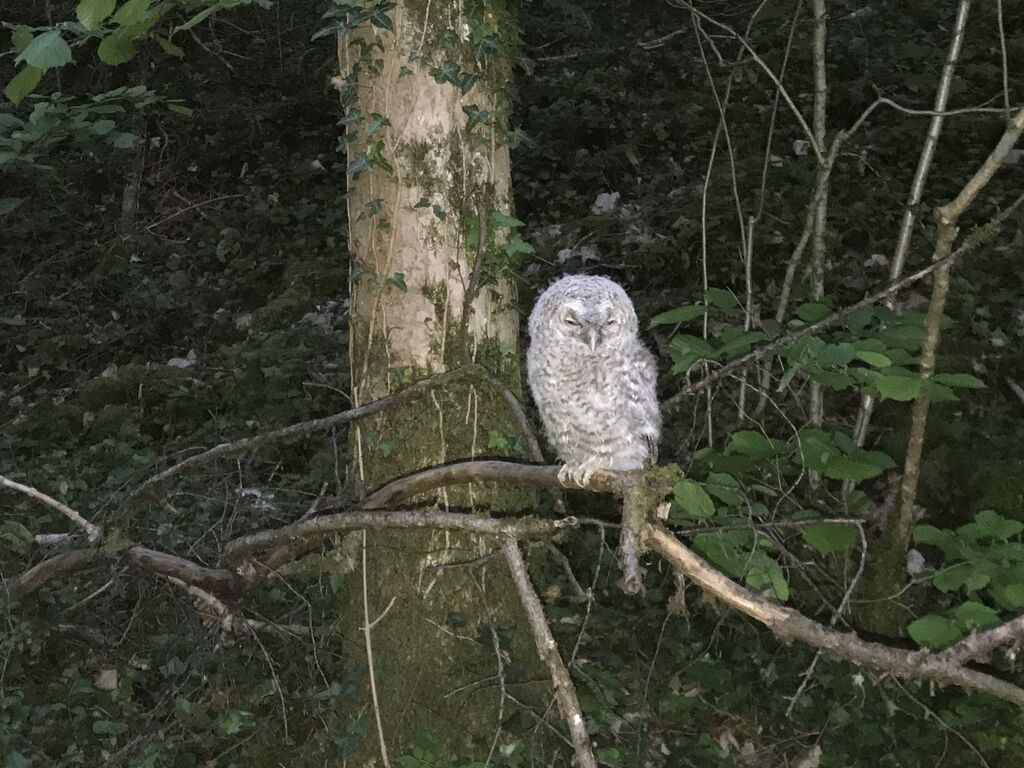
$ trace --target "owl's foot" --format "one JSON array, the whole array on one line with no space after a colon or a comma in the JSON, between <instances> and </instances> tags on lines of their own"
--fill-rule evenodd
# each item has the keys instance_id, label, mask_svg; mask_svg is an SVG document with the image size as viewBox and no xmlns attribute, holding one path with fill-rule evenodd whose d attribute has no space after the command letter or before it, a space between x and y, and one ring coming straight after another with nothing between
<instances>
[{"instance_id":1,"label":"owl's foot","mask_svg":"<svg viewBox=\"0 0 1024 768\"><path fill-rule=\"evenodd\" d=\"M557 476L559 481L563 486L567 486L570 480L581 488L586 487L595 471L604 467L607 464L603 460L595 458L593 459L588 459L578 465L571 465L567 464L560 467Z\"/></svg>"}]
</instances>

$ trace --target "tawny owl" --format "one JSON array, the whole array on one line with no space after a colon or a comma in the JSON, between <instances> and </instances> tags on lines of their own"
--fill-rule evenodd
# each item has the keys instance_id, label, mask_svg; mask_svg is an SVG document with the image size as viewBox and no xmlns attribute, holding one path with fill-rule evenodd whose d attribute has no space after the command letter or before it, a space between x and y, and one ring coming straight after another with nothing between
<instances>
[{"instance_id":1,"label":"tawny owl","mask_svg":"<svg viewBox=\"0 0 1024 768\"><path fill-rule=\"evenodd\" d=\"M638 321L632 302L621 286L606 277L575 275L558 279L539 296L529 319L530 344L527 353L527 379L548 437L565 465L558 475L564 483L570 477L583 486L596 468L623 470L640 468L647 460L655 461L662 420L656 395L656 364L653 356L638 338Z\"/></svg>"}]
</instances>

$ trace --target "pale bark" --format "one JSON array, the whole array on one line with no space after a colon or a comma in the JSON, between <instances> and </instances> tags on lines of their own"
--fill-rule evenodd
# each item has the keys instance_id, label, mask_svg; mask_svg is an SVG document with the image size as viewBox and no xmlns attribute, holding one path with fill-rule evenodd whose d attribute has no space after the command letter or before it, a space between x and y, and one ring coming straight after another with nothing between
<instances>
[{"instance_id":1,"label":"pale bark","mask_svg":"<svg viewBox=\"0 0 1024 768\"><path fill-rule=\"evenodd\" d=\"M394 31L366 24L339 42L342 77L349 76L350 114L360 117L347 128L356 138L348 144L350 168L381 157L349 179L348 213L351 266L350 356L353 405L358 408L430 375L478 362L515 392L520 389L516 296L502 242L508 230L494 227L493 211L511 214L509 152L501 117L514 54L512 22L500 0L469 8L452 0L400 1L388 12ZM485 555L494 544L468 530L369 531L360 541L360 572L340 599L342 616L364 618L347 622L353 667L371 668L364 696L352 704L353 717L363 713L376 725L357 761L377 759L385 763L409 751L418 732L431 732L453 752L482 760L494 738L494 725L501 708L500 685L480 686L477 681L494 676L493 648L472 640L481 628L526 624L515 590L504 564L489 564L485 571L444 565ZM464 379L429 391L358 423L350 433L351 475L357 489L368 489L424 467L495 452L488 439L493 433L514 438L521 430L501 391L477 381ZM524 506L529 494L491 484L427 492L419 501L473 509ZM532 680L545 679L527 635L518 633L509 653L532 671ZM479 77L468 91L434 76L447 61ZM483 26L494 30L499 49L481 60L468 35ZM517 686L517 698L538 701L546 685ZM468 111L485 110L491 119L467 129Z\"/></svg>"}]
</instances>

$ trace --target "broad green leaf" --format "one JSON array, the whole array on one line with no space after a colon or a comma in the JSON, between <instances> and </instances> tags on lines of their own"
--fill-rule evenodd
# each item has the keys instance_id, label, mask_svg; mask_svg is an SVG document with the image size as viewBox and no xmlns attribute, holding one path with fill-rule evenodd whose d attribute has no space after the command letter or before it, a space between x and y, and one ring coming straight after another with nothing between
<instances>
[{"instance_id":1,"label":"broad green leaf","mask_svg":"<svg viewBox=\"0 0 1024 768\"><path fill-rule=\"evenodd\" d=\"M11 39L13 51L16 55L21 53L32 41L34 36L30 28L22 25L14 26Z\"/></svg>"},{"instance_id":2,"label":"broad green leaf","mask_svg":"<svg viewBox=\"0 0 1024 768\"><path fill-rule=\"evenodd\" d=\"M348 175L354 175L370 167L367 155L364 153L358 153L348 165L346 171Z\"/></svg>"},{"instance_id":3,"label":"broad green leaf","mask_svg":"<svg viewBox=\"0 0 1024 768\"><path fill-rule=\"evenodd\" d=\"M956 388L967 388L980 389L988 387L984 381L970 374L964 373L939 373L933 375L929 380L937 383Z\"/></svg>"},{"instance_id":4,"label":"broad green leaf","mask_svg":"<svg viewBox=\"0 0 1024 768\"><path fill-rule=\"evenodd\" d=\"M929 544L937 546L942 546L949 542L952 535L949 531L942 530L932 525L922 524L915 527L913 534L913 538L916 543Z\"/></svg>"},{"instance_id":5,"label":"broad green leaf","mask_svg":"<svg viewBox=\"0 0 1024 768\"><path fill-rule=\"evenodd\" d=\"M924 648L938 648L950 645L963 637L963 633L954 622L944 617L931 614L916 620L909 625L907 629L912 639Z\"/></svg>"},{"instance_id":6,"label":"broad green leaf","mask_svg":"<svg viewBox=\"0 0 1024 768\"><path fill-rule=\"evenodd\" d=\"M125 27L133 25L139 22L144 18L149 6L149 0L127 0L117 11L112 17L112 21L120 26Z\"/></svg>"},{"instance_id":7,"label":"broad green leaf","mask_svg":"<svg viewBox=\"0 0 1024 768\"><path fill-rule=\"evenodd\" d=\"M44 72L52 68L62 66L72 61L71 49L56 30L50 30L35 37L16 58L16 62L24 62Z\"/></svg>"},{"instance_id":8,"label":"broad green leaf","mask_svg":"<svg viewBox=\"0 0 1024 768\"><path fill-rule=\"evenodd\" d=\"M973 525L977 527L978 532L983 536L987 536L1000 541L1008 539L1020 533L1024 528L1024 523L1006 518L991 510L985 510L978 513L975 517L975 522L962 527L960 531Z\"/></svg>"},{"instance_id":9,"label":"broad green leaf","mask_svg":"<svg viewBox=\"0 0 1024 768\"><path fill-rule=\"evenodd\" d=\"M819 523L804 527L802 531L803 537L808 544L824 555L837 551L854 548L857 540L857 534L853 525L834 523Z\"/></svg>"},{"instance_id":10,"label":"broad green leaf","mask_svg":"<svg viewBox=\"0 0 1024 768\"><path fill-rule=\"evenodd\" d=\"M0 549L5 548L19 555L24 555L30 552L35 542L33 535L25 526L18 522L11 520L0 523Z\"/></svg>"},{"instance_id":11,"label":"broad green leaf","mask_svg":"<svg viewBox=\"0 0 1024 768\"><path fill-rule=\"evenodd\" d=\"M827 367L843 367L849 364L858 355L855 349L851 344L845 343L839 344L827 344L819 353L817 357L817 362L820 366Z\"/></svg>"},{"instance_id":12,"label":"broad green leaf","mask_svg":"<svg viewBox=\"0 0 1024 768\"><path fill-rule=\"evenodd\" d=\"M718 288L708 288L705 294L705 300L707 304L723 309L733 309L740 306L739 301L731 291Z\"/></svg>"},{"instance_id":13,"label":"broad green leaf","mask_svg":"<svg viewBox=\"0 0 1024 768\"><path fill-rule=\"evenodd\" d=\"M739 506L743 500L740 484L734 477L728 474L714 472L709 474L704 484L705 491L729 506Z\"/></svg>"},{"instance_id":14,"label":"broad green leaf","mask_svg":"<svg viewBox=\"0 0 1024 768\"><path fill-rule=\"evenodd\" d=\"M883 368L891 366L893 362L890 358L883 354L877 352L862 350L857 350L856 357L862 361L876 368Z\"/></svg>"},{"instance_id":15,"label":"broad green leaf","mask_svg":"<svg viewBox=\"0 0 1024 768\"><path fill-rule=\"evenodd\" d=\"M874 382L881 399L886 399L900 401L910 401L917 397L921 388L921 379L913 376L881 375Z\"/></svg>"},{"instance_id":16,"label":"broad green leaf","mask_svg":"<svg viewBox=\"0 0 1024 768\"><path fill-rule=\"evenodd\" d=\"M7 85L4 90L5 96L12 102L17 105L28 95L33 91L40 81L43 73L41 69L30 65L25 65L19 72Z\"/></svg>"},{"instance_id":17,"label":"broad green leaf","mask_svg":"<svg viewBox=\"0 0 1024 768\"><path fill-rule=\"evenodd\" d=\"M1024 583L1011 583L1005 584L1001 583L990 586L988 591L996 602L1004 609L1016 611L1024 608Z\"/></svg>"},{"instance_id":18,"label":"broad green leaf","mask_svg":"<svg viewBox=\"0 0 1024 768\"><path fill-rule=\"evenodd\" d=\"M133 58L136 52L134 43L130 37L124 33L119 31L109 35L102 40L97 50L100 60L106 64L115 66L125 63Z\"/></svg>"},{"instance_id":19,"label":"broad green leaf","mask_svg":"<svg viewBox=\"0 0 1024 768\"><path fill-rule=\"evenodd\" d=\"M858 482L878 476L883 470L875 465L838 455L833 455L828 460L824 469L825 476L832 479L847 480L854 482Z\"/></svg>"},{"instance_id":20,"label":"broad green leaf","mask_svg":"<svg viewBox=\"0 0 1024 768\"><path fill-rule=\"evenodd\" d=\"M519 236L514 236L505 244L504 248L507 255L511 256L517 253L533 253L535 250L533 246L523 240Z\"/></svg>"},{"instance_id":21,"label":"broad green leaf","mask_svg":"<svg viewBox=\"0 0 1024 768\"><path fill-rule=\"evenodd\" d=\"M493 213L493 220L495 227L506 227L513 228L523 226L525 223L509 215L502 213L501 211L495 210Z\"/></svg>"},{"instance_id":22,"label":"broad green leaf","mask_svg":"<svg viewBox=\"0 0 1024 768\"><path fill-rule=\"evenodd\" d=\"M776 450L771 440L759 432L751 430L741 430L734 433L731 437L726 452L740 454L756 459L765 459L776 455Z\"/></svg>"},{"instance_id":23,"label":"broad green leaf","mask_svg":"<svg viewBox=\"0 0 1024 768\"><path fill-rule=\"evenodd\" d=\"M707 307L700 305L685 305L675 309L660 313L650 320L649 327L654 327L660 325L673 324L685 322L703 316L707 311Z\"/></svg>"},{"instance_id":24,"label":"broad green leaf","mask_svg":"<svg viewBox=\"0 0 1024 768\"><path fill-rule=\"evenodd\" d=\"M745 353L756 342L765 338L765 335L759 331L749 331L740 333L736 335L727 341L716 351L716 355L720 357L726 357L738 354Z\"/></svg>"},{"instance_id":25,"label":"broad green leaf","mask_svg":"<svg viewBox=\"0 0 1024 768\"><path fill-rule=\"evenodd\" d=\"M86 30L91 31L96 30L103 21L112 13L115 6L115 0L80 0L76 9L76 15L79 21Z\"/></svg>"},{"instance_id":26,"label":"broad green leaf","mask_svg":"<svg viewBox=\"0 0 1024 768\"><path fill-rule=\"evenodd\" d=\"M796 308L796 315L806 323L813 323L823 319L833 313L832 308L825 304L819 303L805 303Z\"/></svg>"},{"instance_id":27,"label":"broad green leaf","mask_svg":"<svg viewBox=\"0 0 1024 768\"><path fill-rule=\"evenodd\" d=\"M687 480L682 480L674 486L674 495L677 502L685 513L689 516L697 518L705 518L713 516L715 512L714 502L700 484Z\"/></svg>"},{"instance_id":28,"label":"broad green leaf","mask_svg":"<svg viewBox=\"0 0 1024 768\"><path fill-rule=\"evenodd\" d=\"M998 613L990 607L974 601L969 601L962 604L950 612L951 617L960 625L962 629L968 632L978 629L983 629L998 624L1000 621Z\"/></svg>"}]
</instances>

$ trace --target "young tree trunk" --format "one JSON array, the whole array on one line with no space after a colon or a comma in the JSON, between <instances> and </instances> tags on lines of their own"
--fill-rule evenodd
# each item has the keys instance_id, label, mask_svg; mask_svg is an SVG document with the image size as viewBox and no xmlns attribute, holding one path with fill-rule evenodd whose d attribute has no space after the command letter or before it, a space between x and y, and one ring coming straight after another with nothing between
<instances>
[{"instance_id":1,"label":"young tree trunk","mask_svg":"<svg viewBox=\"0 0 1024 768\"><path fill-rule=\"evenodd\" d=\"M340 88L348 110L345 120L350 174L348 202L351 273L350 355L353 405L372 401L429 375L476 362L518 392L521 386L513 258L529 248L515 236L511 213L509 154L505 122L516 29L501 0L465 4L459 0L398 1L393 7L378 4L347 23L364 22L339 40ZM500 718L513 710L503 693L521 668L533 682L544 678L497 540L440 532L367 533L350 539L351 571L341 603L353 669L366 669L364 693L351 709L368 718L364 755L382 755L384 763L408 751L418 733L432 733L453 752L483 760L492 748ZM350 435L350 473L357 486L368 489L419 468L483 454L516 454L518 429L499 391L471 376L433 390L411 403L361 423ZM529 497L508 488L477 486L447 491L422 503L487 511L529 505ZM514 628L498 660L494 641ZM538 697L545 686L526 685ZM517 685L516 698L532 694ZM484 557L485 565L464 565Z\"/></svg>"}]
</instances>

